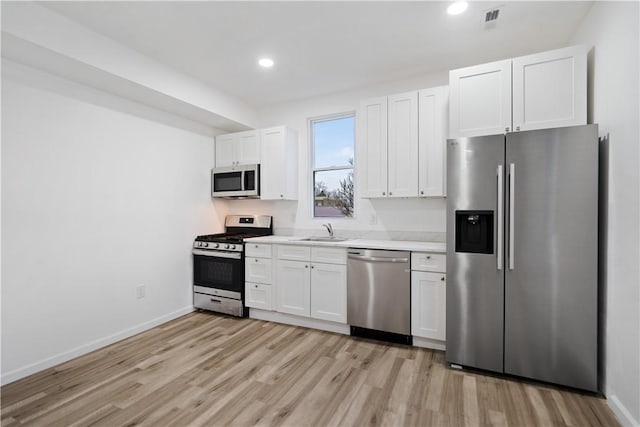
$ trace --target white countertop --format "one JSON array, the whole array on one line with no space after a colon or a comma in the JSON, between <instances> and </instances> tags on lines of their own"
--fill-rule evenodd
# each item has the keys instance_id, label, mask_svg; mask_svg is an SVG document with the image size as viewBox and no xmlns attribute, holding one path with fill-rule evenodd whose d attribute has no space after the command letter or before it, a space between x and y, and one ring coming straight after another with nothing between
<instances>
[{"instance_id":1,"label":"white countertop","mask_svg":"<svg viewBox=\"0 0 640 427\"><path fill-rule=\"evenodd\" d=\"M306 237L298 236L280 236L272 235L245 239L246 242L273 244L281 244L311 246L321 246L342 247L397 250L401 250L419 252L446 253L446 244L438 242L405 241L385 240L352 239L341 241L311 241L301 240Z\"/></svg>"}]
</instances>

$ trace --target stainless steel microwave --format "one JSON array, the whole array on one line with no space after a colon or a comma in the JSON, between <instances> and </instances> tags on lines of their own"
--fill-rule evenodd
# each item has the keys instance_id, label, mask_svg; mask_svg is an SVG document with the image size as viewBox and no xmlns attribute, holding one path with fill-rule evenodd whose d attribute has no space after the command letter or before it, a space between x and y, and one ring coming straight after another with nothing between
<instances>
[{"instance_id":1,"label":"stainless steel microwave","mask_svg":"<svg viewBox=\"0 0 640 427\"><path fill-rule=\"evenodd\" d=\"M259 198L260 192L260 164L250 164L248 165L242 165L226 167L220 167L212 169L211 174L211 179L212 197L231 198Z\"/></svg>"}]
</instances>

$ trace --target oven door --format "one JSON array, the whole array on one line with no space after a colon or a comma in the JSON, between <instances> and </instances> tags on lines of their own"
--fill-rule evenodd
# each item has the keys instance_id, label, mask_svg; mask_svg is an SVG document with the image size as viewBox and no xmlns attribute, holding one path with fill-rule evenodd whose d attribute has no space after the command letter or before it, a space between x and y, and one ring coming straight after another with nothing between
<instances>
[{"instance_id":1,"label":"oven door","mask_svg":"<svg viewBox=\"0 0 640 427\"><path fill-rule=\"evenodd\" d=\"M194 249L193 251L194 267L193 273L194 277L194 287L199 287L208 288L205 293L211 293L218 295L241 300L244 289L244 261L241 252L235 252L211 251ZM212 293L215 288L218 292Z\"/></svg>"}]
</instances>

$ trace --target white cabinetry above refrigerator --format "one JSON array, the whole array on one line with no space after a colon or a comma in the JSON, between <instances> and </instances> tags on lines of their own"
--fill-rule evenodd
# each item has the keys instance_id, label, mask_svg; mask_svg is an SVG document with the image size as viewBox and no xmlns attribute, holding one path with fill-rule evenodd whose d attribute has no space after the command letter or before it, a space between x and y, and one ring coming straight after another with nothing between
<instances>
[{"instance_id":1,"label":"white cabinetry above refrigerator","mask_svg":"<svg viewBox=\"0 0 640 427\"><path fill-rule=\"evenodd\" d=\"M566 48L458 69L450 71L450 121L449 138L480 136L510 132L579 125L586 124L587 72L587 48L583 46L574 46Z\"/></svg>"}]
</instances>

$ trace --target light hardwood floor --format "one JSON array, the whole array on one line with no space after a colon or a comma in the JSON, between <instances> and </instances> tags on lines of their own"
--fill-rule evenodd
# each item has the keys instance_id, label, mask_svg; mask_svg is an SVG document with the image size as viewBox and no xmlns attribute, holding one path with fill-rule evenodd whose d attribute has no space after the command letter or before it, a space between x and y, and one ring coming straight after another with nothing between
<instances>
[{"instance_id":1,"label":"light hardwood floor","mask_svg":"<svg viewBox=\"0 0 640 427\"><path fill-rule=\"evenodd\" d=\"M398 426L480 426L484 425L517 426L533 425L606 426L619 425L603 399L546 386L449 369L441 352L365 340L314 330L247 319L239 319L207 313L192 313L136 336L5 386L1 388L1 426L26 425L57 426L134 426L246 425L329 426L373 425Z\"/></svg>"}]
</instances>

